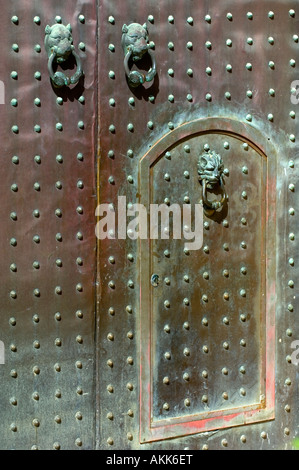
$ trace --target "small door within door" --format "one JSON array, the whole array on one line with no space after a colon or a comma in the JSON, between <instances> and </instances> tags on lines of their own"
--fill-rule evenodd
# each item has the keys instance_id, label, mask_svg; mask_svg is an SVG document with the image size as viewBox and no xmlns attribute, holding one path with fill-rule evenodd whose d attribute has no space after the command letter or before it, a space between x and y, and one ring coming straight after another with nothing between
<instances>
[{"instance_id":1,"label":"small door within door","mask_svg":"<svg viewBox=\"0 0 299 470\"><path fill-rule=\"evenodd\" d=\"M269 299L267 293L273 284L270 247L266 245L266 238L269 234L269 210L275 215L275 206L268 207L273 194L267 194L273 161L245 136L229 131L227 123L214 119L215 129L208 121L189 123L165 139L145 155L140 164L141 182L140 193L146 204L168 207L171 222L163 233L163 220L161 215L159 238L149 242L149 251L141 242L141 345L143 353L141 368L143 403L141 414L141 442L166 438L272 418L273 398L273 367L266 356L273 344L271 320L273 313L273 298ZM199 203L204 205L204 216L202 223L203 243L197 246L194 239L195 249L183 239L177 239L177 210L187 205L193 212ZM206 190L200 180L198 167L209 156L211 160L209 170L215 175L223 172L223 188ZM205 205L225 199L215 212ZM195 219L191 230L198 236L200 228L193 225L200 222ZM151 276L156 276L156 285L150 282ZM200 131L207 126L211 130Z\"/></svg>"}]
</instances>

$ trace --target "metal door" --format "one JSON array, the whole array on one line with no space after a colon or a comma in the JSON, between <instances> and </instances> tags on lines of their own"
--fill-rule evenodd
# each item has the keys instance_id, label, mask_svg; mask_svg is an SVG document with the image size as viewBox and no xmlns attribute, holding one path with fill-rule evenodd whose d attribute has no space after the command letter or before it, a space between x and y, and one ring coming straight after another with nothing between
<instances>
[{"instance_id":1,"label":"metal door","mask_svg":"<svg viewBox=\"0 0 299 470\"><path fill-rule=\"evenodd\" d=\"M26 0L4 3L1 18L1 39L3 46L0 69L5 101L1 106L2 178L1 189L2 193L1 270L2 275L1 300L1 339L5 346L5 365L1 366L1 449L60 449L93 448L95 440L94 380L95 356L94 332L95 258L94 209L96 205L95 176L95 135L96 115L94 104L97 94L95 67L96 61L96 10L94 2L71 2ZM72 24L75 47L79 49L86 75L74 91L52 87L47 69L48 59L44 49L45 27L57 23Z\"/></svg>"},{"instance_id":2,"label":"metal door","mask_svg":"<svg viewBox=\"0 0 299 470\"><path fill-rule=\"evenodd\" d=\"M0 339L5 349L5 364L0 365L1 429L0 445L2 449L245 449L295 449L298 430L298 328L295 322L297 304L297 247L298 115L298 1L250 1L145 1L90 0L73 2L13 0L5 7L0 22L3 51L0 69L0 91L2 158L2 281ZM211 205L222 200L212 211L206 204L202 223L203 243L199 249L187 249L184 237L175 240L173 224L155 238L135 239L118 220L119 213L127 210L127 222L131 222L138 203L149 214L152 205L165 205L173 222L175 208L191 208L206 202ZM72 25L74 44L85 74L77 85L57 88L49 80L48 59L44 46L45 26L63 23ZM140 62L125 61L122 36L132 23L147 24L149 51ZM115 215L116 225L99 240L95 230L104 206ZM206 186L201 164L212 156L221 185ZM125 71L126 63L142 83L134 88ZM156 77L146 73L156 67Z\"/></svg>"}]
</instances>

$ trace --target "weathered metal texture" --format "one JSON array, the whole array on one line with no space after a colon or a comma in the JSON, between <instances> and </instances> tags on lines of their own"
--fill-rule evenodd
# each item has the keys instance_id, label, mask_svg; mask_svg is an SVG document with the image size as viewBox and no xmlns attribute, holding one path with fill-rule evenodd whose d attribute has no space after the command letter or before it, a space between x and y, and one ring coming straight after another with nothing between
<instances>
[{"instance_id":1,"label":"weathered metal texture","mask_svg":"<svg viewBox=\"0 0 299 470\"><path fill-rule=\"evenodd\" d=\"M272 228L276 221L275 164L276 151L265 141L266 154L262 147L263 136L252 131L250 127L227 119L208 118L183 125L158 142L141 161L141 200L147 206L151 204L190 204L192 209L198 203L202 193L196 174L198 160L205 147L213 149L223 156L227 176L226 181L227 203L220 211L205 217L203 247L193 250L186 247L186 240L173 241L173 232L170 226L170 240L152 240L148 254L146 248L147 240L141 243L140 258L141 280L141 374L142 397L141 418L141 441L155 440L272 419L274 415L274 358L275 346L274 335L275 313L275 260L271 254L277 243ZM148 290L149 271L159 274L160 286ZM258 140L262 146L258 149L251 143Z\"/></svg>"},{"instance_id":2,"label":"weathered metal texture","mask_svg":"<svg viewBox=\"0 0 299 470\"><path fill-rule=\"evenodd\" d=\"M24 1L13 0L2 5L0 31L2 48L0 68L0 78L5 87L5 104L0 104L1 120L0 134L2 163L1 168L1 269L0 338L5 343L6 363L0 367L0 418L1 424L0 449L88 449L94 447L94 320L95 239L94 230L95 182L94 162L96 113L94 104L97 96L95 76L96 50L96 10L94 1L62 2L58 0ZM85 72L84 79L73 89L55 91L51 84L47 68L48 58L44 48L45 26L56 22L71 23L76 50L81 42L80 54Z\"/></svg>"},{"instance_id":3,"label":"weathered metal texture","mask_svg":"<svg viewBox=\"0 0 299 470\"><path fill-rule=\"evenodd\" d=\"M99 243L98 272L98 396L97 447L103 449L226 449L292 449L298 418L298 388L296 384L297 367L291 363L292 341L299 337L294 315L299 304L295 294L298 275L296 264L298 222L294 216L299 207L296 196L298 144L296 107L290 100L291 83L297 79L296 59L298 55L298 14L296 2L257 2L216 1L204 2L175 1L119 2L105 0L99 3L99 118L99 201L117 205L117 196L127 195L127 203L170 200L182 202L187 195L193 204L202 197L196 166L205 143L222 155L229 173L225 183L229 198L226 217L228 227L211 220L204 234L211 253L183 254L182 245L163 242L138 244L130 240L106 240ZM121 41L122 25L134 22L143 24L146 19L157 63L157 76L152 84L130 89L125 77ZM154 273L170 279L173 286L151 286L151 277ZM261 402L263 423L248 424L260 419L249 407ZM182 129L193 121L200 121L196 130L184 135ZM241 260L249 264L246 282L239 273ZM229 416L231 407L246 407L239 417ZM181 352L189 347L192 353L188 365ZM237 372L244 361L247 365L244 379ZM219 419L213 425L206 422L210 412ZM211 271L207 289L202 270ZM225 268L231 273L228 283L221 273ZM163 159L167 150L175 152L171 160ZM190 155L183 151L183 141L192 148ZM182 279L186 271L191 281L187 287ZM186 408L185 399L190 399L191 419ZM229 242L228 257L220 246ZM239 224L242 217L249 219L247 227ZM171 314L165 311L165 300L171 305ZM160 430L153 429L162 418L164 422ZM149 61L137 67L148 71ZM171 252L170 258L163 259L165 249ZM228 316L229 326L221 323L224 316ZM156 162L150 173L147 169L150 162ZM190 177L185 182L183 172L188 170ZM242 173L242 166L248 166L248 175ZM185 298L190 299L190 305L181 305ZM260 390L266 395L265 403L259 395ZM274 371L275 375L275 408L273 412L274 394ZM209 378L200 376L206 368ZM240 294L242 289L247 290L245 299ZM241 245L242 241L247 242L245 252ZM167 172L173 180L163 179ZM243 338L247 347L238 344ZM183 328L188 321L190 330ZM222 348L228 342L229 350ZM228 298L223 298L227 288Z\"/></svg>"},{"instance_id":4,"label":"weathered metal texture","mask_svg":"<svg viewBox=\"0 0 299 470\"><path fill-rule=\"evenodd\" d=\"M0 96L2 157L2 253L0 259L2 278L0 330L7 362L0 366L1 449L215 449L291 449L298 429L298 367L291 362L292 342L299 338L295 317L299 307L297 298L298 208L298 113L290 92L292 82L298 79L298 3L294 1L239 2L235 0L200 2L166 0L141 2L108 0L46 1L7 1L0 20L0 36L3 47L0 68ZM95 166L98 171L98 202L118 203L117 196L126 195L128 203L169 200L198 202L202 195L196 167L205 143L222 156L230 175L225 176L228 199L225 221L206 218L205 239L209 250L187 255L178 243L169 259L160 254L172 246L160 242L145 246L129 240L106 240L98 243L97 331L95 344L94 288L95 274ZM43 44L46 25L56 21L72 25L74 42L86 76L74 90L53 90L47 68L48 58ZM146 22L157 67L155 80L132 90L127 83L121 39L123 24ZM151 278L155 272L172 283L153 288ZM152 64L149 56L131 69L147 72ZM249 264L246 285L237 268L242 260ZM166 318L164 301L168 301L174 312ZM225 260L230 275L228 279L222 273ZM187 288L182 280L187 270L190 281ZM164 159L165 150L172 150L172 160ZM98 142L94 142L99 112ZM240 217L248 219L248 225L240 226ZM153 264L146 277L145 269L151 259ZM159 249L158 257L152 256L152 247ZM238 374L245 362L245 378ZM229 414L232 407L237 409L236 417ZM164 179L167 172L176 184ZM156 162L149 175L149 161ZM190 348L190 356L178 355ZM223 246L229 242L229 257ZM98 143L98 160L93 161ZM182 148L189 144L190 155Z\"/></svg>"}]
</instances>

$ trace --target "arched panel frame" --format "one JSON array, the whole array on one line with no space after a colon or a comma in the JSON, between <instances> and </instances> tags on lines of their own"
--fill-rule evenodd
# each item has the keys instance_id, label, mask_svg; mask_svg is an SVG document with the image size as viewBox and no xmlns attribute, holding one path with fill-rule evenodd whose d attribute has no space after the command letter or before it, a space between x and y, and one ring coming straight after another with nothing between
<instances>
[{"instance_id":1,"label":"arched panel frame","mask_svg":"<svg viewBox=\"0 0 299 470\"><path fill-rule=\"evenodd\" d=\"M276 252L277 238L276 197L278 146L273 144L272 139L259 130L249 124L225 117L226 118L204 118L184 123L158 140L142 157L139 164L139 202L148 208L151 203L151 169L170 148L186 139L207 134L219 134L225 136L229 136L247 144L259 154L266 162L265 189L265 202L263 228L263 240L265 253L264 266L264 285L263 289L264 303L264 310L261 314L261 322L263 334L261 338L261 389L260 402L235 409L206 412L176 418L155 420L153 416L153 356L154 352L153 331L155 319L153 314L150 283L151 273L151 240L140 240L139 249L140 299L140 443L151 442L218 429L227 428L271 420L275 419L275 315L277 302L276 295Z\"/></svg>"}]
</instances>

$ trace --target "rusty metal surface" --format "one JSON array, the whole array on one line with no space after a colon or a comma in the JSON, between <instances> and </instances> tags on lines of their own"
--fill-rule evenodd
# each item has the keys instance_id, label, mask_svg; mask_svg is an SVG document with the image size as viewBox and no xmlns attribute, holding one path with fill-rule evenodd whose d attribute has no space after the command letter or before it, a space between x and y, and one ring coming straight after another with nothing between
<instances>
[{"instance_id":1,"label":"rusty metal surface","mask_svg":"<svg viewBox=\"0 0 299 470\"><path fill-rule=\"evenodd\" d=\"M0 106L1 118L0 136L2 144L1 187L2 211L1 246L1 267L0 336L5 345L6 363L0 368L0 419L1 423L0 444L1 449L67 449L92 448L94 444L94 318L95 239L93 222L95 202L94 152L96 113L94 105L97 93L95 77L96 47L95 41L96 13L94 2L30 1L32 0L3 2L0 23L2 49L0 69L0 77L5 86L5 104ZM75 46L84 41L86 50L80 50L85 76L74 90L56 91L52 88L47 68L48 58L44 48L45 26L55 22L56 16L61 16L63 22L72 24ZM79 14L85 15L85 22L78 21Z\"/></svg>"},{"instance_id":2,"label":"rusty metal surface","mask_svg":"<svg viewBox=\"0 0 299 470\"><path fill-rule=\"evenodd\" d=\"M251 449L292 448L298 416L296 375L297 369L291 362L291 343L298 335L295 319L297 300L291 279L296 286L296 267L290 264L297 248L296 232L298 225L294 216L298 202L290 184L295 184L298 179L295 160L298 154L296 109L290 99L290 85L298 77L294 61L298 53L298 18L296 2L196 2L151 1L144 3L102 1L100 7L99 43L107 46L99 57L99 113L100 119L99 142L100 154L99 193L101 202L117 204L117 197L126 195L128 203L142 202L149 183L140 171L139 162L169 134L190 121L212 117L218 118L226 129L230 119L240 123L239 142L227 136L214 137L217 150L221 150L231 174L229 181L233 194L227 215L229 228L210 223L209 244L218 249L217 238L227 232L235 257L230 258L227 269L233 272L240 261L237 243L243 230L238 224L239 210L248 204L253 209L247 234L252 244L248 257L256 276L252 275L248 284L250 296L245 298L252 318L243 325L239 319L241 298L231 303L228 313L234 319L229 327L233 350L220 352L225 340L224 325L209 322L206 331L200 323L203 316L201 266L202 252L189 267L198 291L190 285L190 314L182 310L183 287L173 290L168 299L173 309L166 322L164 307L154 299L150 308L151 269L146 280L144 261L150 254L149 244L142 245L140 260L137 242L131 241L103 241L99 243L98 274L99 283L98 374L98 449L156 449L219 449L232 448ZM153 419L160 419L168 414L162 404L169 404L169 415L174 418L186 414L182 402L184 396L192 395L196 413L200 410L203 388L196 393L196 384L207 385L205 390L212 402L210 409L220 409L222 405L217 384L223 388L226 378L216 374L224 365L226 354L231 354L229 365L236 368L242 357L235 347L243 329L248 328L246 336L253 349L247 348L249 394L241 399L236 392L240 377L227 381L228 396L234 397L229 404L252 403L258 394L259 367L261 388L267 387L266 360L270 371L270 403L273 399L273 374L275 370L275 419L259 423L222 430L223 422L207 433L200 433L198 427L195 435L168 440L163 439L176 436L162 431L157 442L140 445L140 425L151 421L147 400L140 403L140 396L153 395ZM152 85L130 90L125 78L121 40L121 27L132 22L143 24L146 19L157 63L157 77ZM215 353L211 383L196 379L195 385L183 383L183 359L177 359L178 353L186 342L188 333L193 347L199 350L193 362L192 372L203 369L201 348L205 338ZM179 182L168 190L163 176L165 161L157 163L157 177L152 180L154 195L160 202L164 197L182 201L188 190ZM190 173L189 189L198 186L196 170L190 168L189 159L180 151L173 161L167 162L167 171L177 183L185 167ZM262 180L257 175L262 172L256 150L268 141L276 149L263 152L277 169ZM188 261L181 260L182 255L174 252L175 263L163 260L163 272L176 281ZM247 203L236 202L236 194L245 183L240 169L243 164L251 165ZM216 299L225 280L217 280L217 285L210 283L215 310L210 318L221 319L224 299ZM265 241L270 269L270 289L259 284L265 266L262 256ZM265 296L275 308L276 330L271 315L267 324L258 321L266 314L262 300ZM262 136L248 142L250 150L247 156L241 144L247 127ZM163 377L174 377L173 393L164 391ZM223 262L220 258L210 262L214 277ZM173 360L169 366L162 357L171 347ZM172 323L173 332L169 341L165 335L164 326ZM189 333L182 331L184 320L193 323ZM200 192L193 188L189 195L194 203ZM239 277L231 286L232 292L241 288ZM155 333L154 339L148 339L150 327ZM150 356L145 347L150 344L154 351ZM223 148L224 141L229 141L230 151ZM249 189L256 191L257 199L253 200ZM150 63L144 63L140 70L148 70ZM140 300L140 286L146 299ZM263 346L268 345L268 353L264 356ZM269 198L267 211L264 190ZM159 267L158 258L154 257L154 266ZM265 239L266 228L271 238ZM170 142L176 149L180 143ZM276 280L276 292L271 289Z\"/></svg>"},{"instance_id":3,"label":"rusty metal surface","mask_svg":"<svg viewBox=\"0 0 299 470\"><path fill-rule=\"evenodd\" d=\"M276 216L276 193L269 189L275 187L275 149L266 144L270 158L249 143L258 139L262 143L262 134L253 135L250 128L227 120L208 119L191 122L168 135L142 159L140 193L143 204L163 204L165 200L169 206L187 204L194 208L201 198L202 190L196 175L199 156L207 146L222 156L225 167L228 201L221 211L204 217L203 246L198 250L186 249L184 239L175 241L170 226L170 240L152 240L149 255L146 249L147 241L141 243L140 258L141 280L141 368L142 405L141 410L142 441L155 440L246 423L274 419L274 330L275 264L270 246L275 247L276 240L272 229ZM148 287L149 272L156 273L160 280L158 287Z\"/></svg>"},{"instance_id":4,"label":"rusty metal surface","mask_svg":"<svg viewBox=\"0 0 299 470\"><path fill-rule=\"evenodd\" d=\"M0 365L0 449L291 449L298 431L298 367L292 363L292 342L298 339L298 105L291 102L292 81L298 80L298 2L273 0L242 2L152 0L137 3L130 0L13 0L4 4L0 21L1 192L2 210L0 267L1 266L0 339L5 345L5 365ZM146 200L148 192L158 201L169 198L182 201L188 192L193 203L201 197L196 161L208 136L225 161L230 176L226 176L228 227L211 219L204 233L211 252L188 256L177 245L173 259L151 257L155 269L170 277L176 286L161 304L157 289L151 299L151 269L146 278L144 269L151 255L150 246L141 246L134 240L101 240L96 246L94 213L96 203L112 203L116 208L119 196L126 196L128 204ZM53 90L47 69L48 58L43 44L46 24L72 24L74 44L79 53L85 76L74 90ZM157 74L153 82L129 88L124 67L124 52L121 43L123 24L147 22L150 45L156 60ZM255 406L260 390L266 394L266 408L262 423L254 415L230 424L241 424L226 428L225 415L231 407ZM167 148L174 148L172 160L159 160L152 171L152 187L142 168L148 156L155 161ZM201 403L211 412L221 415L215 427L205 427ZM200 128L182 137L179 130L193 121L202 121L206 135L203 137ZM197 418L195 432L190 432L190 421L182 403L187 397ZM245 287L236 269L246 259L250 268ZM167 414L187 425L186 432L170 429ZM147 73L153 62L147 56L131 69ZM199 350L189 364L177 352L187 348ZM240 259L239 243L242 232L248 236L248 251ZM220 273L223 262L234 276L229 285ZM235 372L243 360L249 364L244 380ZM240 212L248 210L248 227L239 227ZM191 280L188 289L181 286L181 276L188 269ZM163 175L166 171L177 181L168 191ZM182 150L182 138L192 146L192 155L189 159ZM162 418L165 423L155 436L148 429ZM170 365L158 356L171 350L175 360ZM203 269L211 271L207 293L204 290ZM168 299L174 313L166 319L163 302ZM226 259L217 242L229 243L229 255ZM166 391L164 377L171 377L175 392ZM203 366L203 346L214 352ZM246 352L240 352L238 341L246 336ZM205 382L197 375L208 368L210 377ZM152 410L145 399L148 384ZM246 289L245 299L237 297L237 291ZM275 378L275 410L273 411L273 382ZM190 305L181 306L181 300L189 297ZM160 242L155 245L159 249L171 249ZM240 170L245 164L250 172L246 175ZM229 317L229 325L222 324L222 317ZM250 312L244 323L239 315ZM147 338L153 331L158 341ZM179 174L189 170L190 179ZM153 351L145 355L145 345ZM187 384L183 374L191 374ZM229 299L221 298L228 289ZM232 120L238 128L232 133ZM248 200L241 200L244 189ZM145 431L147 443L141 444Z\"/></svg>"}]
</instances>

